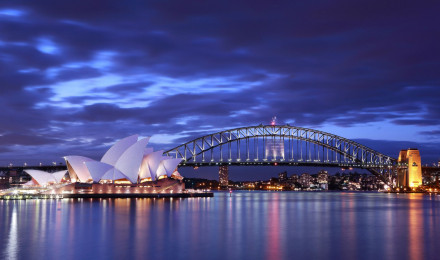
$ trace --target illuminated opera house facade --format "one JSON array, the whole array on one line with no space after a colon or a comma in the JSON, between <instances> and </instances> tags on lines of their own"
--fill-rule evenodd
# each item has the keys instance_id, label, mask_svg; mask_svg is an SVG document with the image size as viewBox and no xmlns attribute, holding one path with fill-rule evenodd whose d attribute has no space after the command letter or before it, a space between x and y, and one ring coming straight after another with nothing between
<instances>
[{"instance_id":1,"label":"illuminated opera house facade","mask_svg":"<svg viewBox=\"0 0 440 260\"><path fill-rule=\"evenodd\" d=\"M104 194L109 194L128 193L132 194L147 193L181 193L184 189L183 177L178 173L177 168L182 159L171 158L167 156L163 156L163 151L155 151L151 148L146 148L150 137L139 139L139 135L133 135L118 141L105 153L100 161L81 156L65 156L67 171L53 173L53 174L35 170L27 170L27 173L32 176L32 181L27 185L36 185L45 186L51 184L59 184L68 170L70 181L56 189L56 193L70 194L75 193Z\"/></svg>"}]
</instances>

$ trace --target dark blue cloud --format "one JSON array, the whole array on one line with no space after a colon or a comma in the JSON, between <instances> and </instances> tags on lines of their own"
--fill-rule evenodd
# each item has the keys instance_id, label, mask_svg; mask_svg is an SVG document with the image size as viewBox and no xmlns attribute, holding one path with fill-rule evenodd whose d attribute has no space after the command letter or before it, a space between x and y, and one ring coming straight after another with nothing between
<instances>
[{"instance_id":1,"label":"dark blue cloud","mask_svg":"<svg viewBox=\"0 0 440 260\"><path fill-rule=\"evenodd\" d=\"M72 68L64 68L58 71L54 77L55 79L53 80L58 81L67 81L71 80L84 79L97 77L102 76L102 72L101 72L97 69L90 67L84 66L86 67Z\"/></svg>"},{"instance_id":2,"label":"dark blue cloud","mask_svg":"<svg viewBox=\"0 0 440 260\"><path fill-rule=\"evenodd\" d=\"M173 144L220 129L268 122L276 114L281 122L316 128L338 127L352 130L347 138L358 138L363 129L377 128L382 132L396 132L394 141L416 141L426 148L427 158L433 159L440 154L436 148L427 148L426 142L438 144L440 140L437 133L440 122L440 81L438 70L440 61L438 25L440 21L437 11L440 7L439 1L312 1L306 2L284 1L262 1L226 3L219 1L159 1L155 2L131 1L45 1L36 2L22 1L1 1L0 6L0 101L3 107L0 114L5 123L0 126L1 150L12 144L18 145L0 158L0 162L8 161L19 153L19 146L39 148L40 155L47 151L47 157L58 156L50 147L65 139L58 153L83 152L93 156L104 149L103 145L132 133L174 135ZM371 131L365 131L364 141L382 139ZM378 151L390 146L385 142L379 142ZM399 149L406 143L398 143L393 148Z\"/></svg>"},{"instance_id":3,"label":"dark blue cloud","mask_svg":"<svg viewBox=\"0 0 440 260\"><path fill-rule=\"evenodd\" d=\"M11 134L5 134L7 135L0 136L0 145L4 146L17 145L23 145L30 146L34 145L51 144L62 143L63 141L64 140L55 139L50 137L44 136L33 135Z\"/></svg>"}]
</instances>

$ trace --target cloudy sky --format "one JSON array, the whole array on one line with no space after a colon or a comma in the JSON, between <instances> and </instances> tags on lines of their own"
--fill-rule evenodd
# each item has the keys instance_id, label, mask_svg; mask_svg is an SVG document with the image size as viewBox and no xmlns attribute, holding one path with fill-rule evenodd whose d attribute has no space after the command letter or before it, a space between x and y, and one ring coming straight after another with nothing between
<instances>
[{"instance_id":1,"label":"cloudy sky","mask_svg":"<svg viewBox=\"0 0 440 260\"><path fill-rule=\"evenodd\" d=\"M310 1L149 1L53 1L7 1L0 1L0 165L60 161L64 155L83 155L98 159L114 141L135 133L152 137L151 142L157 148L170 148L196 137L222 129L270 123L272 116L277 116L279 123L319 129L358 141L391 156L397 156L399 150L410 146L420 148L425 164L440 159L440 60L439 1L386 1L380 0Z\"/></svg>"}]
</instances>

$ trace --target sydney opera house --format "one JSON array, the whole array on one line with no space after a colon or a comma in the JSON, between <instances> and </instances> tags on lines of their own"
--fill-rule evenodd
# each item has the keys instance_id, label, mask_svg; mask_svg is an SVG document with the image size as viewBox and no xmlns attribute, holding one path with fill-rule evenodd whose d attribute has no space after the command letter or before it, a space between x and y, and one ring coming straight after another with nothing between
<instances>
[{"instance_id":1,"label":"sydney opera house","mask_svg":"<svg viewBox=\"0 0 440 260\"><path fill-rule=\"evenodd\" d=\"M147 147L149 137L140 139L138 135L134 135L125 138L115 143L103 156L99 162L87 157L73 155L64 157L67 165L67 171L63 171L51 173L35 170L25 170L33 178L26 186L54 187L50 191L59 194L76 194L103 195L134 194L181 193L184 189L183 177L178 173L177 168L182 159L171 158L167 156L163 156L163 151L153 151L153 149Z\"/></svg>"}]
</instances>

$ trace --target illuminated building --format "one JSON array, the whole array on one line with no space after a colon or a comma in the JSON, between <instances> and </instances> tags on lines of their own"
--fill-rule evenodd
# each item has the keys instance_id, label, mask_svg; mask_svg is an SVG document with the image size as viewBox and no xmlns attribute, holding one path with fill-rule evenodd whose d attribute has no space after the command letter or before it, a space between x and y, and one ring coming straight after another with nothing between
<instances>
[{"instance_id":1,"label":"illuminated building","mask_svg":"<svg viewBox=\"0 0 440 260\"><path fill-rule=\"evenodd\" d=\"M422 180L421 163L421 159L420 154L418 149L408 149L407 160L408 158L408 175L409 187L417 187L421 185L422 185Z\"/></svg>"},{"instance_id":2,"label":"illuminated building","mask_svg":"<svg viewBox=\"0 0 440 260\"><path fill-rule=\"evenodd\" d=\"M183 178L177 171L177 167L182 159L172 158L167 156L163 156L163 151L158 151L154 152L152 148L146 148L149 138L145 138L138 140L138 135L133 135L116 142L104 155L100 161L81 156L66 156L65 158L68 171L63 171L52 173L36 170L25 170L33 179L24 186L34 186L42 195L48 192L55 194L71 195L79 197L86 195L92 197L115 197L126 196L130 197L142 196L154 193L182 193L185 186L182 180ZM70 181L61 181L67 172L69 171Z\"/></svg>"},{"instance_id":3,"label":"illuminated building","mask_svg":"<svg viewBox=\"0 0 440 260\"><path fill-rule=\"evenodd\" d=\"M229 186L228 185L229 180L228 173L228 166L219 166L219 180L220 186L225 187Z\"/></svg>"},{"instance_id":4,"label":"illuminated building","mask_svg":"<svg viewBox=\"0 0 440 260\"><path fill-rule=\"evenodd\" d=\"M322 170L318 172L317 181L319 185L320 188L324 190L328 190L328 172L324 170Z\"/></svg>"},{"instance_id":5,"label":"illuminated building","mask_svg":"<svg viewBox=\"0 0 440 260\"><path fill-rule=\"evenodd\" d=\"M303 173L303 175L302 173L299 179L299 183L301 184L302 188L309 188L311 183L312 179L311 175L307 173Z\"/></svg>"},{"instance_id":6,"label":"illuminated building","mask_svg":"<svg viewBox=\"0 0 440 260\"><path fill-rule=\"evenodd\" d=\"M86 157L78 156L66 156L65 158L70 177L72 182L93 183L129 183L133 184L159 180L165 178L171 178L180 179L182 178L176 169L182 159L168 157L162 155L164 151L158 151L154 152L152 148L146 148L149 140L149 137L138 140L138 135L134 135L125 138L117 142L105 153L100 161L96 161Z\"/></svg>"},{"instance_id":7,"label":"illuminated building","mask_svg":"<svg viewBox=\"0 0 440 260\"><path fill-rule=\"evenodd\" d=\"M418 149L408 149L406 150L401 150L399 154L398 160L397 173L397 184L399 188L407 187L414 188L419 187L422 183L421 157Z\"/></svg>"}]
</instances>

